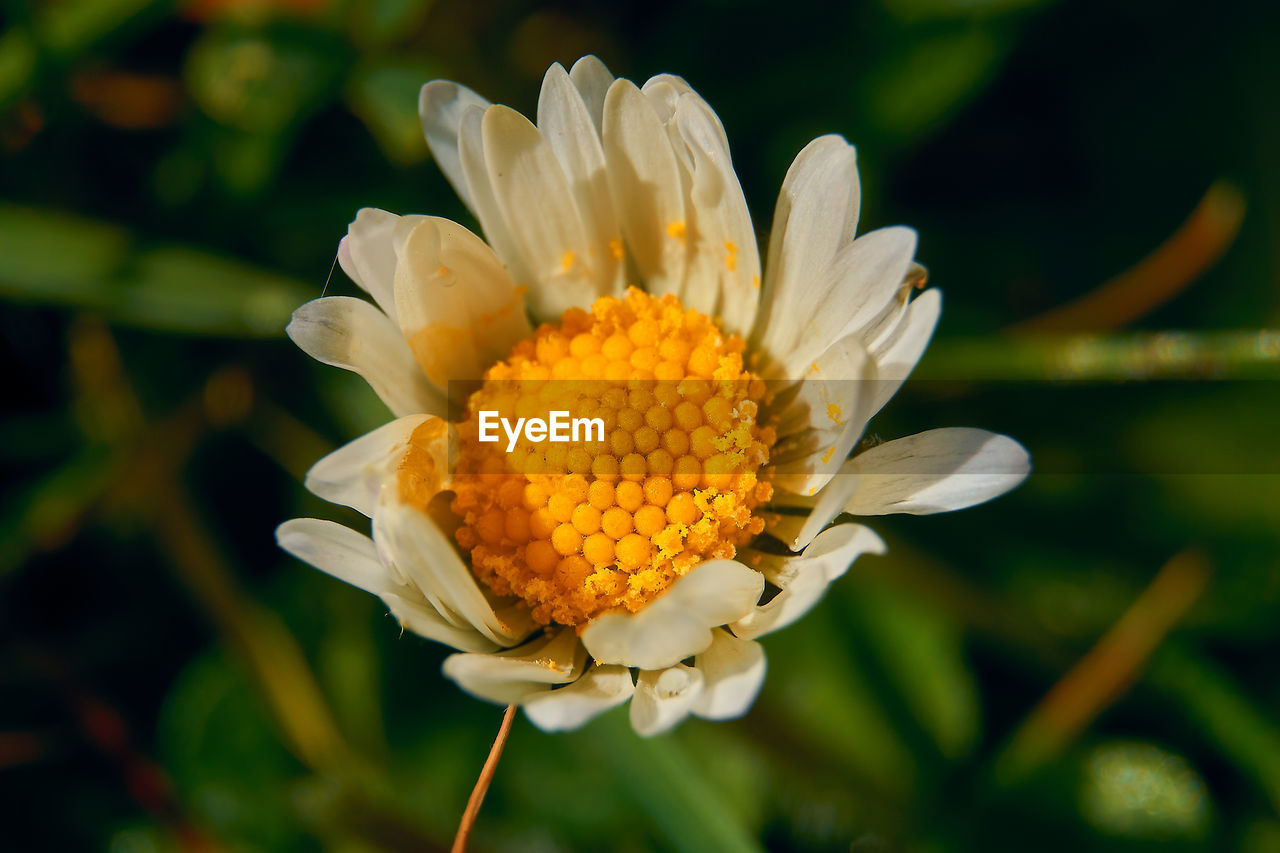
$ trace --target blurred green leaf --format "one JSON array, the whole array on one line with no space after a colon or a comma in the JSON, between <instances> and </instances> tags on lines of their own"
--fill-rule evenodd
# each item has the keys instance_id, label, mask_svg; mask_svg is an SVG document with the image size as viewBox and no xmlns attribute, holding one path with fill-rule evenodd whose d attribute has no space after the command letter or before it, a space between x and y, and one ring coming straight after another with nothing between
<instances>
[{"instance_id":1,"label":"blurred green leaf","mask_svg":"<svg viewBox=\"0 0 1280 853\"><path fill-rule=\"evenodd\" d=\"M117 273L130 253L132 241L126 229L81 219L55 212L0 203L0 256L5 260L0 272L0 292L5 296L35 298L42 301L99 304L105 300L105 294L101 293L104 279Z\"/></svg>"},{"instance_id":2,"label":"blurred green leaf","mask_svg":"<svg viewBox=\"0 0 1280 853\"><path fill-rule=\"evenodd\" d=\"M253 134L275 135L300 122L324 101L326 95L338 82L346 64L347 48L314 32L291 32L275 35L236 32L211 29L195 44L188 55L186 74L189 90L195 101L208 116L223 125Z\"/></svg>"},{"instance_id":3,"label":"blurred green leaf","mask_svg":"<svg viewBox=\"0 0 1280 853\"><path fill-rule=\"evenodd\" d=\"M351 12L348 25L354 39L361 43L372 46L393 43L419 32L424 21L434 4L432 0L359 0L350 4Z\"/></svg>"},{"instance_id":4,"label":"blurred green leaf","mask_svg":"<svg viewBox=\"0 0 1280 853\"><path fill-rule=\"evenodd\" d=\"M36 25L42 44L57 55L64 57L78 56L96 42L114 34L146 13L153 15L163 14L177 4L171 0L62 0L62 2L39 4Z\"/></svg>"},{"instance_id":5,"label":"blurred green leaf","mask_svg":"<svg viewBox=\"0 0 1280 853\"><path fill-rule=\"evenodd\" d=\"M141 254L116 306L130 321L157 328L198 333L246 334L256 336L272 336L281 334L293 309L318 294L315 288L190 249L162 249Z\"/></svg>"},{"instance_id":6,"label":"blurred green leaf","mask_svg":"<svg viewBox=\"0 0 1280 853\"><path fill-rule=\"evenodd\" d=\"M317 365L309 368L318 375L319 393L327 408L337 423L342 426L344 435L353 436L362 435L386 423L389 416L389 410L363 378L351 372L326 370Z\"/></svg>"},{"instance_id":7,"label":"blurred green leaf","mask_svg":"<svg viewBox=\"0 0 1280 853\"><path fill-rule=\"evenodd\" d=\"M0 296L20 301L67 305L99 312L110 321L185 333L260 337L280 335L294 308L319 294L320 289L193 249L174 248L131 251L131 241L125 230L49 212L0 204L0 254L6 261L0 272Z\"/></svg>"},{"instance_id":8,"label":"blurred green leaf","mask_svg":"<svg viewBox=\"0 0 1280 853\"><path fill-rule=\"evenodd\" d=\"M29 32L13 26L6 32L0 35L0 106L3 106L25 89L35 71L36 63L36 48Z\"/></svg>"},{"instance_id":9,"label":"blurred green leaf","mask_svg":"<svg viewBox=\"0 0 1280 853\"><path fill-rule=\"evenodd\" d=\"M276 177L288 148L288 140L281 135L244 132L236 129L221 127L212 132L210 143L213 166L219 180L219 187L230 196L246 199L260 196Z\"/></svg>"},{"instance_id":10,"label":"blurred green leaf","mask_svg":"<svg viewBox=\"0 0 1280 853\"><path fill-rule=\"evenodd\" d=\"M417 111L418 93L424 83L440 75L430 64L421 61L404 60L380 62L360 69L354 75L348 97L353 112L361 118L379 143L390 160L401 165L408 165L424 159L428 154Z\"/></svg>"},{"instance_id":11,"label":"blurred green leaf","mask_svg":"<svg viewBox=\"0 0 1280 853\"><path fill-rule=\"evenodd\" d=\"M296 850L302 845L288 793L294 781L303 775L302 769L282 745L259 698L234 666L221 653L209 652L188 664L179 677L161 711L158 734L164 762L173 777L183 803L215 836L262 849Z\"/></svg>"},{"instance_id":12,"label":"blurred green leaf","mask_svg":"<svg viewBox=\"0 0 1280 853\"><path fill-rule=\"evenodd\" d=\"M52 546L67 535L92 503L99 498L110 484L119 467L117 458L101 447L86 447L75 457L43 478L28 490L15 498L0 514L0 579L19 567L34 549Z\"/></svg>"},{"instance_id":13,"label":"blurred green leaf","mask_svg":"<svg viewBox=\"0 0 1280 853\"><path fill-rule=\"evenodd\" d=\"M911 138L938 124L955 111L990 80L1009 48L1008 41L989 28L974 25L944 31L906 41L882 57L861 82L861 91L870 120L881 131L894 137Z\"/></svg>"}]
</instances>

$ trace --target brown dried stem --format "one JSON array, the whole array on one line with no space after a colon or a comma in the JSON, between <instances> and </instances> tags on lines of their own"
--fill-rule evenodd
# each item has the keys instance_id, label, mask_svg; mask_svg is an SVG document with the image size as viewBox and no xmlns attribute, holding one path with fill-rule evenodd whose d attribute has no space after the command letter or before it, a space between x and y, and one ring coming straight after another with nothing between
<instances>
[{"instance_id":1,"label":"brown dried stem","mask_svg":"<svg viewBox=\"0 0 1280 853\"><path fill-rule=\"evenodd\" d=\"M515 717L516 705L508 705L498 732L487 758L471 794L453 842L452 853L464 853L470 833L474 825L485 796L493 778Z\"/></svg>"}]
</instances>

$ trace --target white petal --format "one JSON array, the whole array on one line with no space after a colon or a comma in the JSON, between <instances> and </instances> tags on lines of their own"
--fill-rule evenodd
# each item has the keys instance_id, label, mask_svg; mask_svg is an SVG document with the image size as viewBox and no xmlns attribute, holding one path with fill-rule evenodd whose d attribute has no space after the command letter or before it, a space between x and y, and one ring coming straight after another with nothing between
<instances>
[{"instance_id":1,"label":"white petal","mask_svg":"<svg viewBox=\"0 0 1280 853\"><path fill-rule=\"evenodd\" d=\"M799 541L802 533L809 524L810 515L773 512L769 510L758 510L757 514L765 521L765 532L787 545L792 551L800 549L794 543ZM818 499L814 496L799 495L779 489L775 494L770 506L784 506L793 508L799 505L806 509ZM842 506L830 518L842 511ZM824 489L818 494L825 494L828 489Z\"/></svg>"},{"instance_id":2,"label":"white petal","mask_svg":"<svg viewBox=\"0 0 1280 853\"><path fill-rule=\"evenodd\" d=\"M763 589L764 576L733 560L714 560L700 564L675 582L669 590L635 614L608 613L594 619L582 633L582 642L597 661L647 669L660 669L703 651L710 645L712 637L709 629L739 619L754 607Z\"/></svg>"},{"instance_id":3,"label":"white petal","mask_svg":"<svg viewBox=\"0 0 1280 853\"><path fill-rule=\"evenodd\" d=\"M880 537L867 527L853 524L843 524L821 532L801 555L788 557L757 552L748 556L781 592L729 627L738 638L755 638L789 625L801 617L819 601L832 581L844 574L855 559L863 553L883 554L886 549Z\"/></svg>"},{"instance_id":4,"label":"white petal","mask_svg":"<svg viewBox=\"0 0 1280 853\"><path fill-rule=\"evenodd\" d=\"M797 339L784 360L788 375L799 376L815 356L845 337L856 335L868 349L877 338L872 331L899 309L898 295L916 248L916 233L909 228L895 227L877 230L858 238L837 252L824 278L810 294L812 301L804 306L796 306Z\"/></svg>"},{"instance_id":5,"label":"white petal","mask_svg":"<svg viewBox=\"0 0 1280 853\"><path fill-rule=\"evenodd\" d=\"M473 201L470 187L461 165L459 147L459 132L464 112L471 106L486 108L489 102L468 88L449 81L437 80L425 84L420 92L419 114L426 141L437 164L461 200L475 215L479 216Z\"/></svg>"},{"instance_id":6,"label":"white petal","mask_svg":"<svg viewBox=\"0 0 1280 853\"><path fill-rule=\"evenodd\" d=\"M640 672L630 710L630 720L635 731L642 736L653 736L669 730L681 722L689 715L703 688L703 675L698 670L681 664L662 670Z\"/></svg>"},{"instance_id":7,"label":"white petal","mask_svg":"<svg viewBox=\"0 0 1280 853\"><path fill-rule=\"evenodd\" d=\"M279 526L276 533L278 544L288 553L345 582L379 596L404 628L422 636L465 651L487 652L498 646L470 627L459 627L444 619L416 590L398 583L393 572L380 561L373 543L368 537L334 522L317 519L293 519Z\"/></svg>"},{"instance_id":8,"label":"white petal","mask_svg":"<svg viewBox=\"0 0 1280 853\"><path fill-rule=\"evenodd\" d=\"M752 222L718 118L702 98L690 91L679 98L673 119L680 145L689 164L688 239L692 241L690 267L684 288L685 304L720 317L727 332L748 336L754 323L760 292L760 263Z\"/></svg>"},{"instance_id":9,"label":"white petal","mask_svg":"<svg viewBox=\"0 0 1280 853\"><path fill-rule=\"evenodd\" d=\"M625 239L641 280L649 291L656 294L681 292L686 276L688 250L685 202L679 169L667 132L650 101L628 80L618 79L612 85L604 102L603 141L611 188L616 202Z\"/></svg>"},{"instance_id":10,"label":"white petal","mask_svg":"<svg viewBox=\"0 0 1280 853\"><path fill-rule=\"evenodd\" d=\"M410 232L401 250L395 276L395 296L402 332L424 373L437 388L456 399L463 399L479 381L484 370L509 355L516 343L532 334L524 309L523 299L494 254L481 239L462 226L446 219L426 217Z\"/></svg>"},{"instance_id":11,"label":"white petal","mask_svg":"<svg viewBox=\"0 0 1280 853\"><path fill-rule=\"evenodd\" d=\"M536 279L518 249L513 236L506 224L490 180L483 139L483 123L487 108L471 105L463 110L459 132L459 151L461 167L470 191L473 210L482 227L486 240L507 269L509 277L519 286L527 286Z\"/></svg>"},{"instance_id":12,"label":"white petal","mask_svg":"<svg viewBox=\"0 0 1280 853\"><path fill-rule=\"evenodd\" d=\"M335 522L311 518L299 518L287 521L278 526L276 533L277 542L282 549L297 558L346 583L376 595L400 591L401 587L392 579L392 575L379 559L372 541L366 536Z\"/></svg>"},{"instance_id":13,"label":"white petal","mask_svg":"<svg viewBox=\"0 0 1280 853\"><path fill-rule=\"evenodd\" d=\"M771 519L766 517L766 531L784 543L791 551L800 551L807 547L822 530L844 510L846 501L856 490L858 479L852 472L852 460L847 460L824 487L814 496L794 495L779 491L775 496L774 505L805 508L808 512L803 515L776 515Z\"/></svg>"},{"instance_id":14,"label":"white petal","mask_svg":"<svg viewBox=\"0 0 1280 853\"><path fill-rule=\"evenodd\" d=\"M653 611L655 602L636 615L607 614L594 620L582 634L582 641L594 658L600 662L650 669L668 666L704 650L711 642L709 626L690 614L671 610Z\"/></svg>"},{"instance_id":15,"label":"white petal","mask_svg":"<svg viewBox=\"0 0 1280 853\"><path fill-rule=\"evenodd\" d=\"M444 617L455 624L472 626L499 645L508 646L528 635L533 627L528 619L514 620L509 613L498 614L446 535L427 514L416 507L402 503L395 494L389 497L385 491L373 519L373 535L379 548L401 572L413 582Z\"/></svg>"},{"instance_id":16,"label":"white petal","mask_svg":"<svg viewBox=\"0 0 1280 853\"><path fill-rule=\"evenodd\" d=\"M875 391L870 407L872 414L879 411L897 391L915 367L923 353L937 325L941 310L941 292L935 288L927 290L909 304L904 318L898 327L888 339L879 343L872 354L878 364L878 373Z\"/></svg>"},{"instance_id":17,"label":"white petal","mask_svg":"<svg viewBox=\"0 0 1280 853\"><path fill-rule=\"evenodd\" d=\"M675 116L679 101L686 95L693 95L705 106L721 148L728 149L728 139L723 126L718 117L687 81L677 75L669 74L660 74L652 77L641 87L642 92L655 104L655 108L664 121L668 121Z\"/></svg>"},{"instance_id":18,"label":"white petal","mask_svg":"<svg viewBox=\"0 0 1280 853\"><path fill-rule=\"evenodd\" d=\"M891 341L896 340L903 327L903 319L907 316L914 293L924 288L928 278L928 273L925 267L914 260L908 267L892 301L874 320L863 328L860 333L864 340L868 341L870 350L876 354L883 353Z\"/></svg>"},{"instance_id":19,"label":"white petal","mask_svg":"<svg viewBox=\"0 0 1280 853\"><path fill-rule=\"evenodd\" d=\"M502 647L471 627L459 627L444 618L430 603L418 596L387 593L380 597L402 628L424 638L438 642L464 652L488 653Z\"/></svg>"},{"instance_id":20,"label":"white petal","mask_svg":"<svg viewBox=\"0 0 1280 853\"><path fill-rule=\"evenodd\" d=\"M570 682L578 677L585 663L586 654L572 629L564 629L554 634L539 638L516 648L493 654L458 654L449 656L443 663L443 673L467 692L479 698L501 704L514 704L526 701L530 696L551 690L550 685Z\"/></svg>"},{"instance_id":21,"label":"white petal","mask_svg":"<svg viewBox=\"0 0 1280 853\"><path fill-rule=\"evenodd\" d=\"M591 54L578 59L570 71L570 78L579 91L598 133L602 133L604 102L609 88L615 79L601 60Z\"/></svg>"},{"instance_id":22,"label":"white petal","mask_svg":"<svg viewBox=\"0 0 1280 853\"><path fill-rule=\"evenodd\" d=\"M754 641L740 639L721 629L715 629L712 645L695 658L694 666L703 674L704 687L693 708L693 714L708 719L721 720L739 717L751 707L763 683L767 667L763 648Z\"/></svg>"},{"instance_id":23,"label":"white petal","mask_svg":"<svg viewBox=\"0 0 1280 853\"><path fill-rule=\"evenodd\" d=\"M396 245L396 232L405 233L426 217L420 216L400 216L375 208L363 208L348 226L348 233L340 243L339 260L343 269L352 280L369 293L385 314L394 321L397 317L394 294L394 282L397 256Z\"/></svg>"},{"instance_id":24,"label":"white petal","mask_svg":"<svg viewBox=\"0 0 1280 853\"><path fill-rule=\"evenodd\" d=\"M352 297L324 297L304 304L295 311L285 332L304 352L323 363L352 371L363 377L396 417L417 413L446 414L446 402L429 384L419 368L398 328L389 318L370 303Z\"/></svg>"},{"instance_id":25,"label":"white petal","mask_svg":"<svg viewBox=\"0 0 1280 853\"><path fill-rule=\"evenodd\" d=\"M545 76L538 105L538 128L555 154L566 177L588 241L588 257L574 260L589 265L598 282L599 294L622 292L624 267L621 261L621 234L609 185L599 127L593 120L581 93L559 63L551 65Z\"/></svg>"},{"instance_id":26,"label":"white petal","mask_svg":"<svg viewBox=\"0 0 1280 853\"><path fill-rule=\"evenodd\" d=\"M410 415L390 422L346 444L317 461L306 474L305 485L308 490L327 501L355 509L368 517L372 517L381 489L400 458L414 431L432 417L427 415Z\"/></svg>"},{"instance_id":27,"label":"white petal","mask_svg":"<svg viewBox=\"0 0 1280 853\"><path fill-rule=\"evenodd\" d=\"M872 397L883 383L878 381L876 366L855 336L842 340L822 354L809 366L804 379L793 399L778 412L776 424L780 437L771 455L774 486L801 495L813 495L826 485L845 460L861 436L870 417Z\"/></svg>"},{"instance_id":28,"label":"white petal","mask_svg":"<svg viewBox=\"0 0 1280 853\"><path fill-rule=\"evenodd\" d=\"M624 666L591 666L582 677L565 687L538 693L523 703L524 710L529 719L541 730L551 732L575 729L599 714L625 702L632 697L635 689L631 671Z\"/></svg>"},{"instance_id":29,"label":"white petal","mask_svg":"<svg viewBox=\"0 0 1280 853\"><path fill-rule=\"evenodd\" d=\"M983 430L967 428L943 428L929 431L877 445L850 460L851 470L857 479L857 487L845 507L846 511L859 515L877 515L893 513L928 514L967 508L995 498L1019 485L1030 472L1030 459L1025 449L1011 438Z\"/></svg>"},{"instance_id":30,"label":"white petal","mask_svg":"<svg viewBox=\"0 0 1280 853\"><path fill-rule=\"evenodd\" d=\"M853 147L839 136L831 135L816 138L801 151L787 173L775 209L763 286L761 311L753 337L762 349L774 358L785 358L802 335L801 318L811 315L817 302L815 297L837 252L852 240L858 218L860 191Z\"/></svg>"},{"instance_id":31,"label":"white petal","mask_svg":"<svg viewBox=\"0 0 1280 853\"><path fill-rule=\"evenodd\" d=\"M556 317L569 307L588 305L605 292L592 265L593 257L599 264L605 261L589 242L566 177L554 152L535 126L517 112L501 105L486 109L482 123L482 137L488 178L507 234L519 263L532 277L527 281L516 278L518 284L528 284L530 305L537 317ZM510 265L513 260L503 256Z\"/></svg>"}]
</instances>

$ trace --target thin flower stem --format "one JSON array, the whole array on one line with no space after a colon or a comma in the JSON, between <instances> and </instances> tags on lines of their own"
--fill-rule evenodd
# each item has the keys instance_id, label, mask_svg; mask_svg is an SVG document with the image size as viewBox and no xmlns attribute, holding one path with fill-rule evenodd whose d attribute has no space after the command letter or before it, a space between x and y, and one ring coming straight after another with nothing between
<instances>
[{"instance_id":1,"label":"thin flower stem","mask_svg":"<svg viewBox=\"0 0 1280 853\"><path fill-rule=\"evenodd\" d=\"M509 705L506 709L503 719L488 756L471 794L453 842L452 853L464 853L470 833L473 827L490 784L493 778L515 717L516 705Z\"/></svg>"}]
</instances>

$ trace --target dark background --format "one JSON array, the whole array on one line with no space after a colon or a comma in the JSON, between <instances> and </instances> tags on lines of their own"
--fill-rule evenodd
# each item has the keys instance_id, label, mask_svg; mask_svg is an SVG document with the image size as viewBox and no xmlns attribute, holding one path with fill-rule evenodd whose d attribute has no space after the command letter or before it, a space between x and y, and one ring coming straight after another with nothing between
<instances>
[{"instance_id":1,"label":"dark background","mask_svg":"<svg viewBox=\"0 0 1280 853\"><path fill-rule=\"evenodd\" d=\"M312 363L282 336L291 309L313 296L356 290L333 265L336 243L360 206L467 218L421 143L415 108L421 83L446 76L531 114L546 65L594 51L620 76L684 75L721 114L762 236L789 160L814 135L837 131L859 146L865 228L906 222L920 231L920 257L947 298L941 326L916 378L871 428L882 439L954 424L994 429L1024 441L1039 471L1013 495L961 514L872 520L891 545L888 556L861 560L807 619L765 641L771 670L758 705L741 722L689 722L671 736L640 741L618 711L571 735L546 736L519 719L474 836L474 849L901 851L1280 850L1280 535L1279 385L1280 219L1280 14L1273 3L902 0L833 4L692 1L633 4L299 0L53 0L0 4L0 472L0 850L414 850L446 847L502 712L464 696L438 673L446 649L400 633L379 602L283 556L272 542L275 524L297 514L356 520L304 493L299 478L315 458L387 417L358 378ZM1093 291L1102 294L1066 313L1053 310Z\"/></svg>"}]
</instances>

